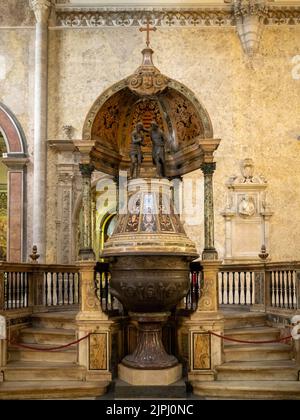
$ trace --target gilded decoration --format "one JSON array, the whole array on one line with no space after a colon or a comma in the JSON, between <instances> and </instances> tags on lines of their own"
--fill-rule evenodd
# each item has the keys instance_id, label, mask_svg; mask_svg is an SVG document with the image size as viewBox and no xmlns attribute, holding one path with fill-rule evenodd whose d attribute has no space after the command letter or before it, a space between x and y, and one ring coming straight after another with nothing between
<instances>
[{"instance_id":1,"label":"gilded decoration","mask_svg":"<svg viewBox=\"0 0 300 420\"><path fill-rule=\"evenodd\" d=\"M186 145L192 144L195 138L204 136L204 129L199 118L197 118L194 107L189 100L182 95L177 93L174 89L169 89L167 93L163 96L162 100L165 105L168 112L172 121L174 121L174 127L176 131L176 135L178 144L177 148L183 145Z\"/></svg>"},{"instance_id":2,"label":"gilded decoration","mask_svg":"<svg viewBox=\"0 0 300 420\"><path fill-rule=\"evenodd\" d=\"M204 333L193 333L193 370L209 370L211 367L211 343L210 334Z\"/></svg>"},{"instance_id":3,"label":"gilded decoration","mask_svg":"<svg viewBox=\"0 0 300 420\"><path fill-rule=\"evenodd\" d=\"M107 355L107 333L96 333L90 335L89 340L89 370L108 370Z\"/></svg>"},{"instance_id":4,"label":"gilded decoration","mask_svg":"<svg viewBox=\"0 0 300 420\"><path fill-rule=\"evenodd\" d=\"M117 175L119 169L129 170L131 165L130 154L132 135L138 123L142 123L146 131L143 135L145 144L142 149L143 159L140 170L140 176L145 177L147 173L154 177L156 172L153 167L152 144L150 133L152 121L156 123L161 131L168 140L165 145L165 175L171 177L177 174L181 175L198 168L201 162L203 152L199 146L199 138L212 138L213 133L211 123L207 113L199 102L188 89L174 81L170 81L170 86L161 93L154 96L137 96L126 87L126 82L122 81L120 86L124 86L120 91L116 85L111 91L104 94L105 100L101 97L97 100L87 118L83 134L85 140L91 139L95 141L95 147L92 152L93 163L98 170L113 175Z\"/></svg>"}]
</instances>

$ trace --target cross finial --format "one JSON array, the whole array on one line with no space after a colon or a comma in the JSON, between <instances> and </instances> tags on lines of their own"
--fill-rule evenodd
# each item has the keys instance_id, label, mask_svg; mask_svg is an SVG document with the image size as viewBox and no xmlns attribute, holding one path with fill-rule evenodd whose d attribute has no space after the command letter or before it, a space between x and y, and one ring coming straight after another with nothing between
<instances>
[{"instance_id":1,"label":"cross finial","mask_svg":"<svg viewBox=\"0 0 300 420\"><path fill-rule=\"evenodd\" d=\"M140 27L140 32L147 32L147 38L146 43L148 48L150 45L150 32L152 31L154 32L158 29L155 27L151 28L150 23L149 17L147 20L147 24L146 28L142 27L141 29Z\"/></svg>"}]
</instances>

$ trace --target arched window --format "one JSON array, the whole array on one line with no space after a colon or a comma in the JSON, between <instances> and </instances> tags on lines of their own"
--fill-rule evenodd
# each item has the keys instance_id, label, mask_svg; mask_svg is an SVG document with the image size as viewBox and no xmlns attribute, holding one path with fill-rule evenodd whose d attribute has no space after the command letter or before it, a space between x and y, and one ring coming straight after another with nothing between
<instances>
[{"instance_id":1,"label":"arched window","mask_svg":"<svg viewBox=\"0 0 300 420\"><path fill-rule=\"evenodd\" d=\"M15 116L4 104L0 103L0 184L3 194L1 195L3 200L0 205L0 246L2 250L0 255L0 259L3 259L3 252L7 261L12 262L21 262L25 260L27 254L25 243L27 237L26 232L26 210L25 206L26 186L25 179L27 160L27 147L24 133Z\"/></svg>"}]
</instances>

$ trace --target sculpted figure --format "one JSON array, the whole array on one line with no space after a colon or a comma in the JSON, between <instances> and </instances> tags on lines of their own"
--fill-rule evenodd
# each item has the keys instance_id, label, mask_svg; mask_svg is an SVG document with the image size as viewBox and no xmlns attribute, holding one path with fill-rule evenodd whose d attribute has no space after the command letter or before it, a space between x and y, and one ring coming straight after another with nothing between
<instances>
[{"instance_id":1,"label":"sculpted figure","mask_svg":"<svg viewBox=\"0 0 300 420\"><path fill-rule=\"evenodd\" d=\"M139 122L136 126L135 130L132 132L131 139L131 148L130 152L131 164L130 174L131 178L137 178L139 177L140 169L143 159L142 146L144 146L144 136L143 134L148 131L146 131L143 125L143 123Z\"/></svg>"},{"instance_id":2,"label":"sculpted figure","mask_svg":"<svg viewBox=\"0 0 300 420\"><path fill-rule=\"evenodd\" d=\"M165 177L165 144L167 141L167 139L165 135L158 125L154 120L151 124L150 133L151 141L152 139L153 149L152 154L153 158L153 162L156 166L157 170L157 175L160 177Z\"/></svg>"}]
</instances>

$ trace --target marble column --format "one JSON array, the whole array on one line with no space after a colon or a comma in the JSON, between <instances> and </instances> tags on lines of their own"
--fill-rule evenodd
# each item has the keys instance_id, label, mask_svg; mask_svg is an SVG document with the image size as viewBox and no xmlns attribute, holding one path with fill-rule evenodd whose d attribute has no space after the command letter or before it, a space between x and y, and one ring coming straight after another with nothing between
<instances>
[{"instance_id":1,"label":"marble column","mask_svg":"<svg viewBox=\"0 0 300 420\"><path fill-rule=\"evenodd\" d=\"M204 162L201 166L204 176L204 225L205 243L204 250L202 254L202 260L217 260L218 256L217 252L214 246L214 212L213 189L213 174L216 168L216 163L212 162Z\"/></svg>"},{"instance_id":2,"label":"marble column","mask_svg":"<svg viewBox=\"0 0 300 420\"><path fill-rule=\"evenodd\" d=\"M95 260L95 256L94 252L92 248L92 202L91 181L91 177L94 170L94 166L88 163L83 163L79 165L79 166L82 177L83 186L82 193L83 200L82 201L82 216L81 237L80 250L79 254L80 260Z\"/></svg>"},{"instance_id":3,"label":"marble column","mask_svg":"<svg viewBox=\"0 0 300 420\"><path fill-rule=\"evenodd\" d=\"M35 60L35 81L34 112L34 153L33 160L34 164L33 187L33 243L37 246L40 257L40 262L44 262L46 257L46 167L47 163L46 156L47 124L47 93L48 71L48 23L52 5L52 1L48 0L31 0L30 3L35 15L36 21Z\"/></svg>"}]
</instances>

